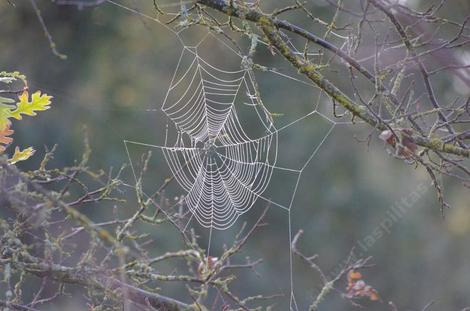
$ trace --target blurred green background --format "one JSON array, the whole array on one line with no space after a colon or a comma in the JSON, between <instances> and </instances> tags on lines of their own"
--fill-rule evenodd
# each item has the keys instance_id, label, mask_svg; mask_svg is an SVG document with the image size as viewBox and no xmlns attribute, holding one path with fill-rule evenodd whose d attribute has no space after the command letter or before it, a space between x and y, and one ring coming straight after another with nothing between
<instances>
[{"instance_id":1,"label":"blurred green background","mask_svg":"<svg viewBox=\"0 0 470 311\"><path fill-rule=\"evenodd\" d=\"M54 97L52 109L35 118L14 124L16 144L35 147L38 151L33 159L21 165L24 169L36 167L44 151L43 146L59 145L52 166L72 165L80 156L83 149L84 127L88 130L93 151L92 167L99 168L119 167L128 160L123 143L124 139L162 145L167 121L159 110L169 85L182 48L174 34L155 22L107 3L95 7L79 9L73 6L60 6L45 0L38 1L44 20L57 45L57 49L68 56L67 60L62 60L53 55L29 1L19 0L13 8L7 1L0 1L0 70L17 70L27 75L32 90L39 89ZM451 208L442 219L434 191L431 187L413 203L402 218L392 221L389 232L378 236L377 227L389 220L391 207L400 204L422 185L429 186L430 181L424 171L390 157L374 132L370 145L360 141L366 139L371 130L365 126L336 124L331 133L303 172L291 211L292 231L304 230L304 235L298 246L308 254L319 254L318 263L330 277L347 257L353 247L363 256L372 256L375 266L364 273L367 282L377 289L384 301L393 300L400 310L419 310L431 300L437 301L437 310L459 310L470 305L470 193L455 180L444 179L444 189ZM271 206L267 220L269 226L262 229L255 235L241 255L264 259L258 270L261 277L251 273L241 273L238 294L288 293L289 275L288 213ZM331 117L331 103L323 97L318 100L318 90L300 83L265 72L257 74L264 103L272 111L282 115L275 119L281 126L315 109ZM294 167L306 159L319 144L333 124L317 113L280 139L280 156ZM294 257L293 267L296 298L302 311L319 289L318 276L301 261ZM146 226L143 230L155 238L153 253L159 254L181 247L178 234L168 228L158 229ZM241 58L227 51L220 55L220 42L209 37L203 57L209 62L225 62L228 68L238 68ZM167 168L160 153L154 152L153 157L155 167L146 175L146 186L154 190L166 176ZM255 58L260 63L299 78L280 57L273 56L261 46ZM468 1L448 1L445 12L458 21L470 13ZM273 178L271 191L280 196L280 200L288 200L293 186L292 181ZM322 310L350 310L356 308L335 293L322 304ZM308 4L319 17L329 20L334 12L322 1L312 1ZM455 92L446 75L435 80L439 96L451 96ZM152 1L135 0L121 3L153 16ZM110 210L90 205L84 211L94 219L105 219ZM347 90L347 77L340 71L330 74L331 79ZM202 29L181 33L187 45L196 41ZM252 221L263 207L261 202L240 220ZM227 232L214 232L215 240L229 240L237 226ZM130 194L122 214L131 214L136 207ZM289 1L266 0L263 5L266 9L281 6ZM172 296L186 298L178 287L166 289ZM386 310L385 305L361 301L373 310ZM286 297L276 304L275 310L287 310ZM71 307L79 296L56 308ZM176 11L180 8L167 0L167 9ZM311 31L321 33L322 29L309 25ZM365 240L371 243L365 250L360 247ZM169 195L178 195L178 188L174 186ZM308 23L305 19L296 17L298 23ZM358 6L360 1L351 1L351 6ZM344 288L346 283L342 280L337 287ZM127 173L128 183L134 182Z\"/></svg>"}]
</instances>

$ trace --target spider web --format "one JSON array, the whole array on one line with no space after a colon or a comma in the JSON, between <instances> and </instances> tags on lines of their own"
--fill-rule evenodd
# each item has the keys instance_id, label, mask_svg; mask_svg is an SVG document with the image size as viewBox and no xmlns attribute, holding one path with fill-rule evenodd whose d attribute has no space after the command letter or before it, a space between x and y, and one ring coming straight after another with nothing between
<instances>
[{"instance_id":1,"label":"spider web","mask_svg":"<svg viewBox=\"0 0 470 311\"><path fill-rule=\"evenodd\" d=\"M274 171L279 170L293 174L299 179L301 174L336 124L332 122L330 129L309 159L299 168L282 167L277 165L280 132L315 114L320 115L318 111L314 110L300 118L280 128L276 127L269 112L256 94L254 77L249 69L230 71L218 68L202 58L195 47L185 46L181 55L167 94L163 103L161 110L173 124L176 130L176 139L171 143L167 132L164 145L148 144L136 141L124 140L127 150L131 144L160 149L173 176L185 193L184 202L196 220L204 227L225 230L232 226L240 216L248 211L258 199L290 212L291 204L281 204L263 195L271 180ZM247 132L241 123L237 110L238 105L250 106L258 126L257 132L262 136L255 136ZM181 63L185 57L191 58L187 68L181 69ZM184 72L177 78L177 73L182 70ZM244 97L249 102L243 102Z\"/></svg>"},{"instance_id":2,"label":"spider web","mask_svg":"<svg viewBox=\"0 0 470 311\"><path fill-rule=\"evenodd\" d=\"M263 201L284 211L289 219L289 234L291 238L291 211L302 173L324 143L337 124L315 109L283 126L277 127L270 114L256 94L254 77L249 69L230 71L212 65L198 53L198 48L185 46L181 54L169 88L161 109L175 129L173 133L167 126L164 143L160 145L128 140L124 142L133 171L135 165L128 151L132 145L161 150L167 165L184 194L184 205L192 214L184 227L183 233L194 218L201 226L210 229L207 251L209 255L212 236L212 229L223 230L230 228L240 216L250 211L257 201ZM331 125L307 159L300 167L285 167L278 165L278 153L283 142L280 138L281 134L300 122L313 116L319 116ZM278 170L293 177L288 180L292 187L286 187L283 195L288 199L280 202L264 194ZM250 131L243 126L238 111L240 106L248 107L251 111ZM189 65L182 67L183 59Z\"/></svg>"},{"instance_id":3,"label":"spider web","mask_svg":"<svg viewBox=\"0 0 470 311\"><path fill-rule=\"evenodd\" d=\"M240 215L248 211L263 193L270 181L277 157L277 133L267 112L255 94L254 85L248 70L225 71L210 64L189 48L184 48L180 60L187 54L191 54L193 60L180 79L172 83L161 109L174 124L177 130L177 138L174 144L161 147L167 163L180 186L187 193L184 200L186 205L200 224L207 228L226 229L232 225ZM251 138L240 123L235 103L242 88L246 90L250 103L244 103L251 106L257 115L266 135L258 138ZM181 96L173 101L169 100L171 92L179 93L178 88L184 88Z\"/></svg>"},{"instance_id":4,"label":"spider web","mask_svg":"<svg viewBox=\"0 0 470 311\"><path fill-rule=\"evenodd\" d=\"M194 218L202 226L210 230L207 252L209 256L213 229L222 230L230 228L240 216L250 211L257 201L263 201L284 211L288 220L289 241L292 241L291 211L302 174L323 145L336 126L351 123L334 121L319 110L319 104L324 93L320 93L313 110L279 127L259 96L256 80L251 69L243 67L245 59L242 53L234 49L215 35L209 32L194 46L185 44L180 32L174 30L155 18L111 0L105 1L144 18L158 23L173 33L183 47L167 93L159 111L164 113L174 128L173 133L167 125L163 144L151 144L134 140L123 140L136 183L139 181L129 149L132 145L161 150L167 165L184 194L184 204L192 214L184 227L183 233ZM329 124L329 128L300 165L282 166L278 164L278 154L283 142L280 138L281 134L297 124L313 116L317 116ZM199 47L209 35L218 40L240 60L240 70L231 70L214 65L199 52ZM290 182L293 185L282 194L288 198L281 202L265 194L277 171L293 176ZM292 270L292 251L289 246L290 296L290 310L299 310L295 299ZM242 107L251 109L250 128L243 124L238 112ZM313 87L310 83L277 71L268 71L281 77ZM147 198L152 199L152 195L144 193ZM292 45L294 52L298 50Z\"/></svg>"}]
</instances>

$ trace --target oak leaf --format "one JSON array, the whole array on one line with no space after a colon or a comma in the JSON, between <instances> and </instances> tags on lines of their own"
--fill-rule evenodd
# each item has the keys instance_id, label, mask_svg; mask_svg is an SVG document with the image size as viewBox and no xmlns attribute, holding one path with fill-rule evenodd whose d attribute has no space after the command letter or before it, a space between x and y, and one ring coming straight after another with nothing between
<instances>
[{"instance_id":1,"label":"oak leaf","mask_svg":"<svg viewBox=\"0 0 470 311\"><path fill-rule=\"evenodd\" d=\"M35 150L31 147L29 147L23 150L20 150L19 147L15 147L15 151L13 155L9 160L9 161L11 164L15 164L18 162L23 161L29 159L33 154L34 156Z\"/></svg>"},{"instance_id":2,"label":"oak leaf","mask_svg":"<svg viewBox=\"0 0 470 311\"><path fill-rule=\"evenodd\" d=\"M7 146L11 144L13 140L13 139L14 138L10 137L14 132L14 131L10 129L11 125L11 122L8 120L7 119L4 127L1 131L0 129L0 154L4 152Z\"/></svg>"},{"instance_id":3,"label":"oak leaf","mask_svg":"<svg viewBox=\"0 0 470 311\"><path fill-rule=\"evenodd\" d=\"M52 96L45 94L41 94L41 91L37 91L31 95L31 102L29 99L29 93L26 91L19 96L19 101L16 105L16 109L11 112L11 117L21 121L23 115L35 116L37 111L42 111L46 110L50 108L51 100Z\"/></svg>"}]
</instances>

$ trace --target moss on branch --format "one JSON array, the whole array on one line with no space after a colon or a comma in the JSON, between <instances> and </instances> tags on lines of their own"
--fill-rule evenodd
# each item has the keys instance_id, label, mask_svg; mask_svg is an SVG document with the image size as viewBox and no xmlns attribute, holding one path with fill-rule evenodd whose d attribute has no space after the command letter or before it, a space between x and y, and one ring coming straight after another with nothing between
<instances>
[{"instance_id":1,"label":"moss on branch","mask_svg":"<svg viewBox=\"0 0 470 311\"><path fill-rule=\"evenodd\" d=\"M332 50L332 47L326 41L319 39L314 36L307 36L296 28L299 28L287 22L279 20L271 15L267 14L261 12L242 5L234 6L232 1L220 0L200 0L197 2L232 17L236 17L253 22L261 29L271 45L275 47L298 71L306 76L320 88L324 91L336 102L349 111L352 115L361 119L381 132L389 128L381 119L377 118L365 107L357 103L350 98L320 73L316 70L317 66L311 62L296 55L289 47L279 33L279 28L286 29L301 35L310 41ZM436 152L443 152L469 158L470 156L470 150L446 143L441 138L434 138L430 139L419 135L412 135L412 137L418 145ZM340 55L353 67L359 71L369 79L373 76L359 64L348 56ZM334 49L338 54L338 50Z\"/></svg>"}]
</instances>

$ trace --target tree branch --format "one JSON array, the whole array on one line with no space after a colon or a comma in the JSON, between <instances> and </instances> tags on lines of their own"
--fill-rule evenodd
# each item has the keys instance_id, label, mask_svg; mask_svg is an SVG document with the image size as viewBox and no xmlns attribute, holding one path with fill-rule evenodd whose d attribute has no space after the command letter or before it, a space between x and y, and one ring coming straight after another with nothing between
<instances>
[{"instance_id":1,"label":"tree branch","mask_svg":"<svg viewBox=\"0 0 470 311\"><path fill-rule=\"evenodd\" d=\"M375 77L356 61L346 54L326 41L288 22L276 18L271 15L263 13L259 11L242 5L237 5L234 1L218 0L198 0L197 2L232 17L235 17L256 23L266 36L271 44L296 68L330 96L336 102L356 116L378 130L382 131L388 129L388 126L380 119L374 115L365 107L355 102L317 71L316 65L311 62L300 57L291 50L279 33L279 29L283 29L288 30L300 35L308 40L321 46L335 53L370 80ZM411 137L416 143L421 146L437 152L443 152L469 158L470 156L470 150L446 143L441 138L428 138L413 132ZM378 85L379 89L384 86Z\"/></svg>"},{"instance_id":2,"label":"tree branch","mask_svg":"<svg viewBox=\"0 0 470 311\"><path fill-rule=\"evenodd\" d=\"M193 306L174 299L141 289L120 280L106 273L87 267L76 268L53 263L46 262L41 259L30 254L24 244L12 234L4 234L0 250L2 262L9 262L13 268L36 276L42 278L46 277L62 284L73 284L82 286L86 288L92 288L100 290L104 292L114 292L115 295L123 299L127 299L142 306L151 307L156 310L172 311L189 310L196 310ZM12 306L19 310L34 310L32 309L26 309L21 306ZM120 293L125 293L125 295L117 295Z\"/></svg>"}]
</instances>

